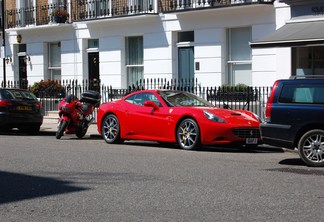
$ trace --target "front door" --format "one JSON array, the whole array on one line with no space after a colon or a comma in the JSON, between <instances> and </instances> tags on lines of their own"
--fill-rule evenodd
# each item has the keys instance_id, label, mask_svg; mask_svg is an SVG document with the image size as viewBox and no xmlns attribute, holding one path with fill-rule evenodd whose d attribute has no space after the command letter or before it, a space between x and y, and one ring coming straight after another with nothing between
<instances>
[{"instance_id":1,"label":"front door","mask_svg":"<svg viewBox=\"0 0 324 222\"><path fill-rule=\"evenodd\" d=\"M90 52L92 53L88 53L88 68L89 78L88 76L89 82L89 89L92 90L99 91L100 89L100 84L99 65L99 53L97 52Z\"/></svg>"},{"instance_id":2,"label":"front door","mask_svg":"<svg viewBox=\"0 0 324 222\"><path fill-rule=\"evenodd\" d=\"M181 79L186 81L195 79L194 78L194 48L192 47L182 47L178 48L178 69L179 79Z\"/></svg>"},{"instance_id":3,"label":"front door","mask_svg":"<svg viewBox=\"0 0 324 222\"><path fill-rule=\"evenodd\" d=\"M24 56L20 56L18 57L19 63L19 87L23 89L27 89L28 84L27 77L27 72L26 57Z\"/></svg>"}]
</instances>

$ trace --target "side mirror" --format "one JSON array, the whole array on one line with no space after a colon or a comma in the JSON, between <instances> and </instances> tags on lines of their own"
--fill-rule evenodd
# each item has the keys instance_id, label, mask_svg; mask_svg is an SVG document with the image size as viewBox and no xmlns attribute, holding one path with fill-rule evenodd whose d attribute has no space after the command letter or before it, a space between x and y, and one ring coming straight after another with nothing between
<instances>
[{"instance_id":1,"label":"side mirror","mask_svg":"<svg viewBox=\"0 0 324 222\"><path fill-rule=\"evenodd\" d=\"M144 106L148 107L152 107L154 110L158 110L159 108L159 106L157 104L150 100L144 102Z\"/></svg>"}]
</instances>

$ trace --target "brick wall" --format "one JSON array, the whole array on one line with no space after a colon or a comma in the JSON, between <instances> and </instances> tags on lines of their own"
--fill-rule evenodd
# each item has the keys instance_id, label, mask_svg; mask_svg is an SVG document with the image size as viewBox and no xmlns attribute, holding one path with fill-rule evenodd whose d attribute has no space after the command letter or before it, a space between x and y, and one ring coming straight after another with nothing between
<instances>
[{"instance_id":1,"label":"brick wall","mask_svg":"<svg viewBox=\"0 0 324 222\"><path fill-rule=\"evenodd\" d=\"M16 1L14 0L8 1L8 0L4 3L6 3L6 9L8 10L12 9L16 9Z\"/></svg>"}]
</instances>

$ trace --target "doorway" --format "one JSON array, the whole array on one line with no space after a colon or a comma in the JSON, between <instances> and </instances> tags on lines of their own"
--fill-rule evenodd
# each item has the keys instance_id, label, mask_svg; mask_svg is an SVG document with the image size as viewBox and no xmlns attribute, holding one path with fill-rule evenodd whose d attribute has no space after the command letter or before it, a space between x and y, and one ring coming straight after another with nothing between
<instances>
[{"instance_id":1,"label":"doorway","mask_svg":"<svg viewBox=\"0 0 324 222\"><path fill-rule=\"evenodd\" d=\"M194 79L194 47L179 47L178 50L178 75L180 80L190 81Z\"/></svg>"},{"instance_id":2,"label":"doorway","mask_svg":"<svg viewBox=\"0 0 324 222\"><path fill-rule=\"evenodd\" d=\"M88 53L88 70L89 88L91 90L100 91L100 83L99 64L99 52L90 52L92 53Z\"/></svg>"},{"instance_id":3,"label":"doorway","mask_svg":"<svg viewBox=\"0 0 324 222\"><path fill-rule=\"evenodd\" d=\"M27 69L26 60L26 56L18 56L19 70L19 87L23 89L27 89L28 85L27 76Z\"/></svg>"}]
</instances>

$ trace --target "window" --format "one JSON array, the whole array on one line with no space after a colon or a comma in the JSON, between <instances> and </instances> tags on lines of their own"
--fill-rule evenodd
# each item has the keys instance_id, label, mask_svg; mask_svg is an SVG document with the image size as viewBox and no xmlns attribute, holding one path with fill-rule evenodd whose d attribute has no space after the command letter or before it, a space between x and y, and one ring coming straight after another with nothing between
<instances>
[{"instance_id":1,"label":"window","mask_svg":"<svg viewBox=\"0 0 324 222\"><path fill-rule=\"evenodd\" d=\"M251 49L249 43L251 40L251 27L244 27L242 28L235 28L229 29L227 33L228 41L228 84L232 85L243 84L248 85L252 85L251 58Z\"/></svg>"},{"instance_id":2,"label":"window","mask_svg":"<svg viewBox=\"0 0 324 222\"><path fill-rule=\"evenodd\" d=\"M144 106L144 103L149 100L154 102L156 105L161 106L162 106L159 101L157 97L154 94L150 93L141 93L139 94L138 94L131 96L126 99L126 102L137 105Z\"/></svg>"},{"instance_id":3,"label":"window","mask_svg":"<svg viewBox=\"0 0 324 222\"><path fill-rule=\"evenodd\" d=\"M304 47L292 48L292 65L293 75L323 75L324 71L324 46L319 46L315 47Z\"/></svg>"},{"instance_id":4,"label":"window","mask_svg":"<svg viewBox=\"0 0 324 222\"><path fill-rule=\"evenodd\" d=\"M324 99L323 95L324 91L324 85L307 85L301 84L303 85L285 85L283 88L279 98L279 102L286 103L299 103L318 104L324 104Z\"/></svg>"},{"instance_id":5,"label":"window","mask_svg":"<svg viewBox=\"0 0 324 222\"><path fill-rule=\"evenodd\" d=\"M23 10L18 13L17 14L17 20L21 22L21 25L29 25L34 23L35 14L34 1L35 0L20 0L18 3L18 8L22 8L25 10Z\"/></svg>"},{"instance_id":6,"label":"window","mask_svg":"<svg viewBox=\"0 0 324 222\"><path fill-rule=\"evenodd\" d=\"M98 48L99 46L99 40L97 39L88 39L88 48Z\"/></svg>"},{"instance_id":7,"label":"window","mask_svg":"<svg viewBox=\"0 0 324 222\"><path fill-rule=\"evenodd\" d=\"M67 0L52 0L52 4L55 4L61 7L64 6L68 5L67 4Z\"/></svg>"},{"instance_id":8,"label":"window","mask_svg":"<svg viewBox=\"0 0 324 222\"><path fill-rule=\"evenodd\" d=\"M194 31L186 31L184 32L178 32L178 42L194 42Z\"/></svg>"},{"instance_id":9,"label":"window","mask_svg":"<svg viewBox=\"0 0 324 222\"><path fill-rule=\"evenodd\" d=\"M49 43L49 51L48 49L49 54L48 59L49 57L49 67L48 67L50 75L50 79L55 80L61 80L61 46L60 42L56 42L54 43Z\"/></svg>"},{"instance_id":10,"label":"window","mask_svg":"<svg viewBox=\"0 0 324 222\"><path fill-rule=\"evenodd\" d=\"M26 44L18 44L18 53L21 53L26 52Z\"/></svg>"},{"instance_id":11,"label":"window","mask_svg":"<svg viewBox=\"0 0 324 222\"><path fill-rule=\"evenodd\" d=\"M135 13L143 12L147 12L152 10L153 0L128 0L128 6L129 12L130 14Z\"/></svg>"},{"instance_id":12,"label":"window","mask_svg":"<svg viewBox=\"0 0 324 222\"><path fill-rule=\"evenodd\" d=\"M98 1L98 0L96 1L86 1L86 5L87 17L90 18L95 17L99 17L103 16L108 15L109 8L109 4L110 4L108 0L102 0Z\"/></svg>"},{"instance_id":13,"label":"window","mask_svg":"<svg viewBox=\"0 0 324 222\"><path fill-rule=\"evenodd\" d=\"M139 36L137 37L127 37L126 40L126 62L127 78L127 82L128 86L131 86L144 77L143 74L144 70L143 59L143 37Z\"/></svg>"}]
</instances>

